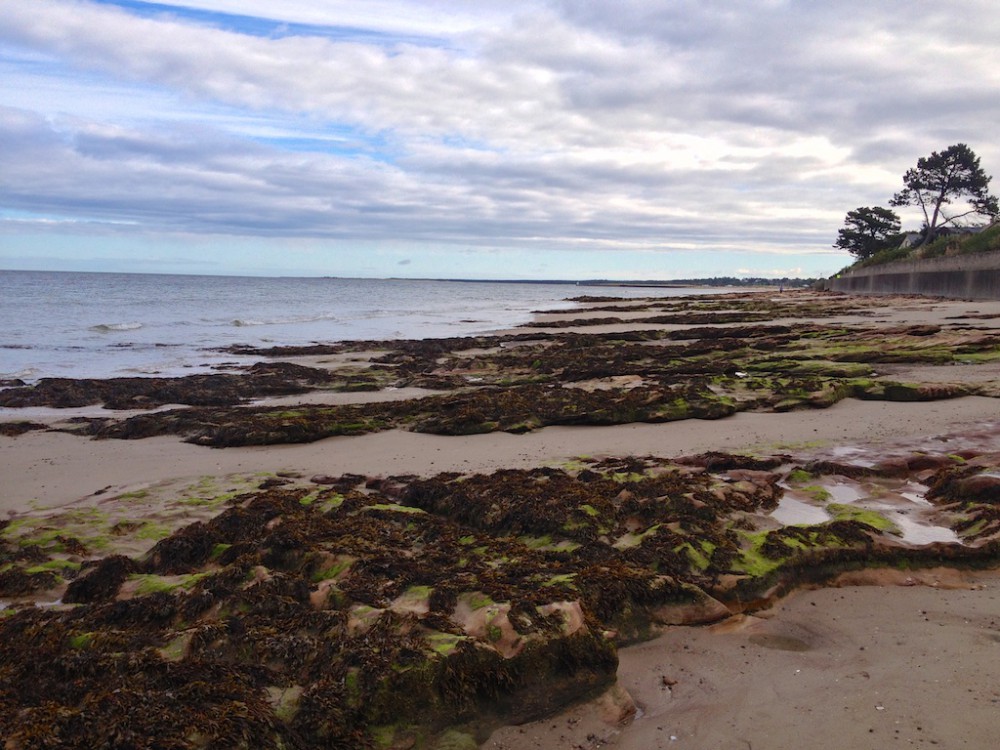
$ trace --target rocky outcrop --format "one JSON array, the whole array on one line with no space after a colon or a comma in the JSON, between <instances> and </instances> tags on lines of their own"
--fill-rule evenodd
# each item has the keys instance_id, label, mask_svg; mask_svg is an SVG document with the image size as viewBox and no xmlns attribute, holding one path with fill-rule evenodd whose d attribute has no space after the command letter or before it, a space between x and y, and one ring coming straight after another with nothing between
<instances>
[{"instance_id":1,"label":"rocky outcrop","mask_svg":"<svg viewBox=\"0 0 1000 750\"><path fill-rule=\"evenodd\" d=\"M518 722L545 715L569 702L598 695L615 682L616 646L649 636L658 626L710 622L758 606L795 585L820 583L846 570L875 566L995 565L1000 553L996 453L934 459L922 454L896 461L924 473L939 524L946 521L962 533L963 543L908 545L883 515L831 503L825 523L777 526L771 517L785 492L821 492L823 481L902 481L890 473L854 473L847 464L713 453L672 462L631 457L589 461L571 469L506 470L487 475L369 478L353 475L261 483L260 489L231 497L221 515L179 529L139 557L101 556L64 534L27 538L2 528L0 594L12 602L0 620L0 724L6 728L6 748L142 745L152 736L165 746L194 749L238 742L264 748L411 746L440 737L482 737L498 722ZM36 608L31 598L69 578L61 606Z\"/></svg>"}]
</instances>

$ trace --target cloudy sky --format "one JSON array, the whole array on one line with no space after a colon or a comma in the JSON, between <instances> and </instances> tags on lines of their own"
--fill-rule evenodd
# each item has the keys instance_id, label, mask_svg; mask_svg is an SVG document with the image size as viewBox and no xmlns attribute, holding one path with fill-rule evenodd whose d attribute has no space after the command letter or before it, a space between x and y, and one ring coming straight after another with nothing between
<instances>
[{"instance_id":1,"label":"cloudy sky","mask_svg":"<svg viewBox=\"0 0 1000 750\"><path fill-rule=\"evenodd\" d=\"M832 274L850 259L830 247L848 209L885 204L917 158L961 141L972 146L988 174L1000 173L1000 9L995 0L828 0L503 0L162 0L0 0L0 268L241 274L504 278L674 278L717 275L808 276Z\"/></svg>"}]
</instances>

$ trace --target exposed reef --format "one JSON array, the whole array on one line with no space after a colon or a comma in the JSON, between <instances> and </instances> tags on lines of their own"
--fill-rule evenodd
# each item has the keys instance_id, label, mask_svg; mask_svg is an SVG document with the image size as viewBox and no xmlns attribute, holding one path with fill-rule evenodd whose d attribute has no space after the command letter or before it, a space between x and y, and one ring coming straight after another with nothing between
<instances>
[{"instance_id":1,"label":"exposed reef","mask_svg":"<svg viewBox=\"0 0 1000 750\"><path fill-rule=\"evenodd\" d=\"M447 435L462 435L495 431L523 432L551 425L599 425L718 418L745 410L774 411L828 407L845 398L899 401L937 400L969 395L1000 396L996 382L912 382L892 377L901 367L922 365L968 367L1000 360L1000 333L963 324L897 326L821 323L821 319L844 315L877 316L879 307L867 301L831 295L724 295L684 302L641 300L626 309L664 312L656 317L661 327L597 333L547 332L411 341L364 341L264 349L231 348L242 355L334 357L323 367L272 361L255 365L245 372L172 378L132 378L101 381L48 379L33 385L0 390L0 406L103 404L113 409L145 409L172 403L191 406L130 417L78 420L71 430L98 437L131 439L175 433L192 442L216 447L301 442L396 428ZM403 387L448 392L427 397L340 405L307 404L276 407L245 405L246 400L320 390L351 392ZM584 325L601 307L580 310L573 326ZM649 316L630 319L630 324L652 322ZM776 322L796 317L814 322Z\"/></svg>"},{"instance_id":2,"label":"exposed reef","mask_svg":"<svg viewBox=\"0 0 1000 750\"><path fill-rule=\"evenodd\" d=\"M828 407L845 398L897 401L937 400L970 395L998 396L997 383L911 383L878 376L880 371L903 364L972 364L1000 359L1000 336L989 332L950 331L919 325L886 329L809 326L716 327L597 335L574 334L482 350L467 349L442 355L442 342L426 342L426 353L413 344L376 358L371 368L391 368L400 376L397 385L463 385L453 393L384 403L282 407L236 407L176 409L119 420L93 420L85 430L94 436L132 439L161 434L178 434L195 443L217 446L308 442L331 436L357 434L395 428L447 435L462 435L496 431L523 432L551 425L599 425L721 418L742 410L775 411Z\"/></svg>"},{"instance_id":3,"label":"exposed reef","mask_svg":"<svg viewBox=\"0 0 1000 750\"><path fill-rule=\"evenodd\" d=\"M430 477L278 477L221 500L221 514L177 529L140 555L100 554L82 531L42 534L7 524L0 532L0 594L8 603L0 612L0 723L7 728L5 748L131 746L190 748L230 746L265 748L368 747L435 747L441 737L482 739L496 723L525 721L605 689L614 682L617 646L647 636L659 625L710 621L763 605L779 590L869 566L995 565L1000 551L996 475L1000 454L972 453L967 457L912 454L883 467L773 456L707 454L671 461L649 458L582 460L569 467ZM918 474L933 490L935 523L957 529L956 543L909 544L883 511L831 501L838 486L864 480L867 494L881 503ZM787 497L807 498L825 520L787 526L774 520ZM53 607L33 604L60 594Z\"/></svg>"},{"instance_id":4,"label":"exposed reef","mask_svg":"<svg viewBox=\"0 0 1000 750\"><path fill-rule=\"evenodd\" d=\"M0 390L0 407L16 407L46 406L66 408L100 404L110 409L147 409L169 404L208 405L236 404L253 398L304 393L333 379L328 371L290 363L259 363L238 374L203 374L172 378L138 377L98 379L45 378L32 386L22 385Z\"/></svg>"}]
</instances>

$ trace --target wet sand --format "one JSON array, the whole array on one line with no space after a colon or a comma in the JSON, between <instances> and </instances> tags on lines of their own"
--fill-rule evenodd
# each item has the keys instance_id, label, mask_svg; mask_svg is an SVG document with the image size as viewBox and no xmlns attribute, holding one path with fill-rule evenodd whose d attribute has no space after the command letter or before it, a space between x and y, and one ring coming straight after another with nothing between
<instances>
[{"instance_id":1,"label":"wet sand","mask_svg":"<svg viewBox=\"0 0 1000 750\"><path fill-rule=\"evenodd\" d=\"M16 438L0 437L1 488L0 513L11 513L30 508L64 506L99 492L112 494L166 481L253 472L293 472L301 475L355 473L376 476L407 474L431 475L443 471L490 472L497 469L557 465L581 456L655 455L670 458L713 450L770 453L815 448L881 444L924 435L931 439L958 430L967 430L979 423L1000 421L1000 401L982 396L952 400L914 403L843 401L825 410L779 413L740 413L721 420L690 420L660 424L634 424L605 427L551 427L522 435L494 433L456 438L395 430L354 437L335 437L308 444L215 449L184 443L173 437L96 441L57 432L31 432Z\"/></svg>"},{"instance_id":2,"label":"wet sand","mask_svg":"<svg viewBox=\"0 0 1000 750\"><path fill-rule=\"evenodd\" d=\"M894 580L869 579L873 585L803 591L780 601L773 609L706 627L673 627L656 639L620 650L619 684L631 694L640 711L627 726L610 727L594 705L580 706L549 720L498 730L483 747L495 750L609 747L622 750L687 749L745 750L752 747L773 750L909 747L985 748L994 746L1000 699L997 677L1000 660L1000 578L994 574L956 575L949 571L930 571L917 576L902 574Z\"/></svg>"}]
</instances>

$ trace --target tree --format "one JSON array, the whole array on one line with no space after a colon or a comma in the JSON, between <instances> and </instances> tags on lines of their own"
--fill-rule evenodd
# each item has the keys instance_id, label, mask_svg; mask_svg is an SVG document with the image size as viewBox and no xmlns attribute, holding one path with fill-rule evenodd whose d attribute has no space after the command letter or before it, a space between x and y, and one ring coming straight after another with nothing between
<instances>
[{"instance_id":1,"label":"tree","mask_svg":"<svg viewBox=\"0 0 1000 750\"><path fill-rule=\"evenodd\" d=\"M931 242L943 227L954 224L961 218L977 214L995 220L1000 212L997 198L987 192L991 178L984 173L980 166L980 159L966 144L958 143L940 153L934 152L928 157L918 159L917 167L909 169L903 177L904 189L895 194L889 204L893 206L918 206L923 213L925 225L924 242ZM963 203L954 210L948 208L956 199Z\"/></svg>"},{"instance_id":2,"label":"tree","mask_svg":"<svg viewBox=\"0 0 1000 750\"><path fill-rule=\"evenodd\" d=\"M844 227L838 231L838 238L833 246L846 250L861 260L867 259L880 250L899 244L900 218L891 210L880 207L860 207L847 213Z\"/></svg>"}]
</instances>

